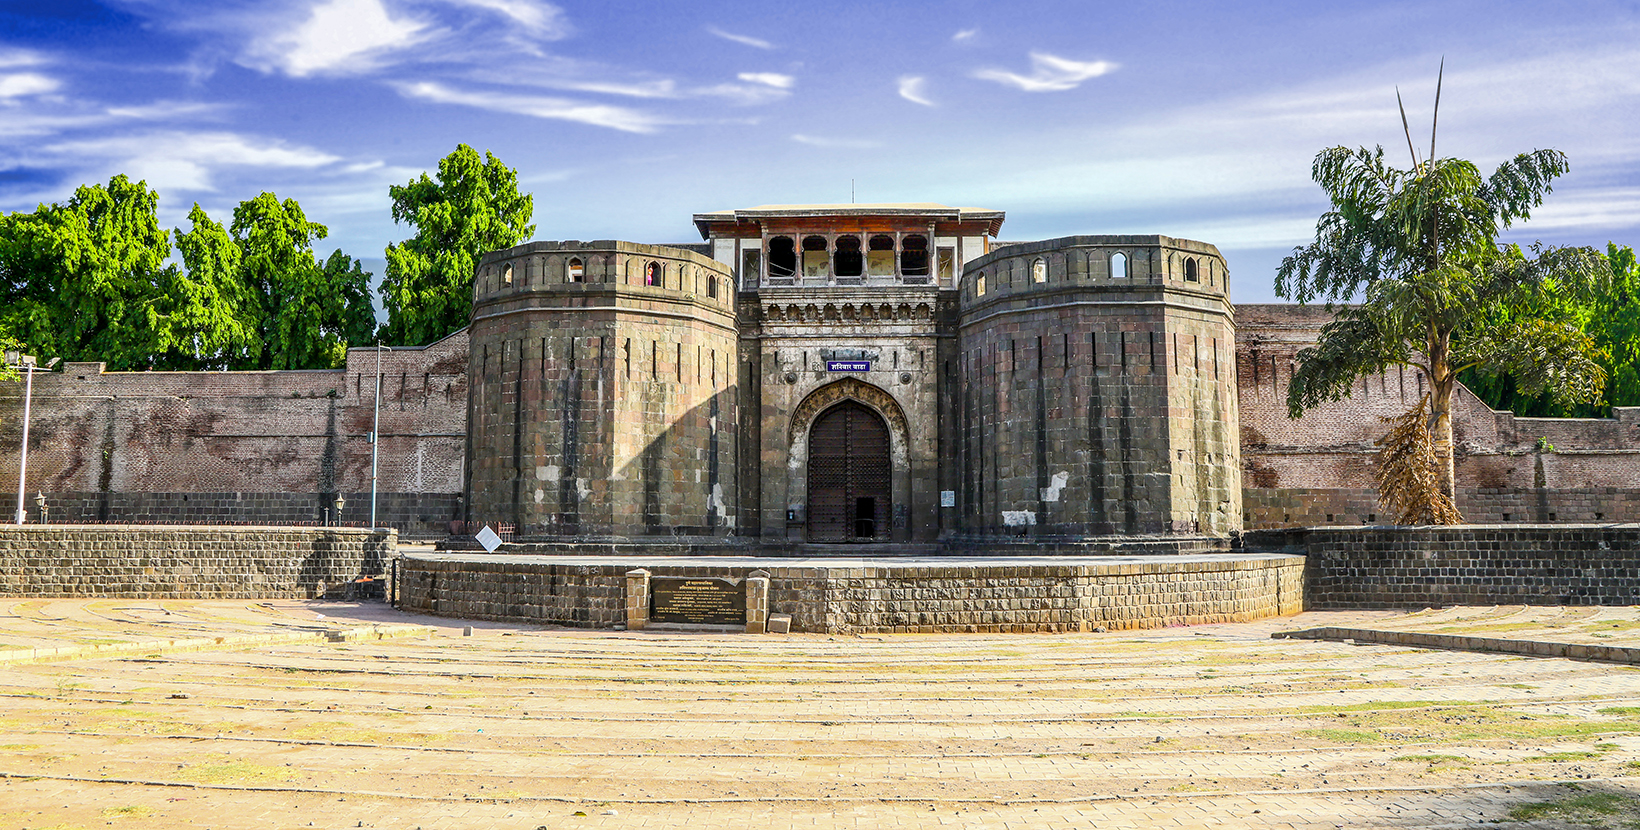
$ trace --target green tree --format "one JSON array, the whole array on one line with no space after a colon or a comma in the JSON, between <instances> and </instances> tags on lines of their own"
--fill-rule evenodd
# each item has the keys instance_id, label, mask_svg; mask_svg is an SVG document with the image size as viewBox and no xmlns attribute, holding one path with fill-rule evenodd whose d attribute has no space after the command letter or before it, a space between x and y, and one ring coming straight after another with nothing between
<instances>
[{"instance_id":1,"label":"green tree","mask_svg":"<svg viewBox=\"0 0 1640 830\"><path fill-rule=\"evenodd\" d=\"M1489 378L1472 369L1461 374L1459 379L1492 407L1531 417L1609 417L1611 406L1640 406L1640 272L1633 249L1609 243L1606 250L1610 281L1590 297L1580 297L1562 290L1546 291L1534 313L1574 321L1601 351L1597 359L1608 378L1602 398L1590 403L1563 403L1546 394L1524 395L1515 377L1505 374Z\"/></svg>"},{"instance_id":2,"label":"green tree","mask_svg":"<svg viewBox=\"0 0 1640 830\"><path fill-rule=\"evenodd\" d=\"M226 368L249 363L262 347L258 334L259 307L244 280L241 250L223 226L212 219L196 202L188 215L192 227L186 232L179 228L174 233L184 268L169 270L162 283L161 300L150 309L150 321L159 333L153 367L178 370Z\"/></svg>"},{"instance_id":3,"label":"green tree","mask_svg":"<svg viewBox=\"0 0 1640 830\"><path fill-rule=\"evenodd\" d=\"M329 235L326 226L309 221L295 199L280 201L274 193L266 192L235 207L231 231L240 254L242 279L259 312L257 338L261 349L247 362L249 368L296 369L338 366L344 360L347 346L368 344L373 323L367 273L338 249L323 265L316 260L312 250L313 243Z\"/></svg>"},{"instance_id":4,"label":"green tree","mask_svg":"<svg viewBox=\"0 0 1640 830\"><path fill-rule=\"evenodd\" d=\"M436 182L425 173L403 186L390 186L395 221L415 227L415 234L404 242L386 247L386 271L381 288L388 319L380 337L394 344L427 345L467 325L470 314L473 280L478 261L486 253L514 245L533 234L535 227L528 222L533 212L533 197L518 192L517 173L487 151L482 160L472 147L463 144L439 162Z\"/></svg>"},{"instance_id":5,"label":"green tree","mask_svg":"<svg viewBox=\"0 0 1640 830\"><path fill-rule=\"evenodd\" d=\"M165 262L171 251L167 232L159 227L156 215L157 195L144 184L118 174L106 185L82 185L64 204L40 205L34 213L0 216L0 330L20 341L25 350L43 359L100 360L117 369L147 369L163 337L151 312L160 301L172 269Z\"/></svg>"},{"instance_id":6,"label":"green tree","mask_svg":"<svg viewBox=\"0 0 1640 830\"><path fill-rule=\"evenodd\" d=\"M1385 163L1382 149L1333 147L1318 154L1311 173L1333 205L1317 222L1316 240L1283 260L1275 282L1278 295L1299 301L1359 302L1338 308L1335 319L1322 328L1317 345L1301 351L1287 400L1292 418L1323 402L1347 398L1358 380L1401 364L1422 374L1429 392L1428 427L1432 438L1439 489L1450 500L1455 494L1450 406L1459 371L1472 368L1487 376L1510 374L1525 392L1547 393L1561 401L1587 401L1599 394L1604 380L1594 343L1571 322L1525 314L1547 284L1587 297L1605 269L1604 258L1588 248L1522 248L1497 243L1499 233L1539 205L1568 165L1562 153L1547 149L1519 155L1485 178L1473 163L1459 159L1429 159L1403 171Z\"/></svg>"}]
</instances>

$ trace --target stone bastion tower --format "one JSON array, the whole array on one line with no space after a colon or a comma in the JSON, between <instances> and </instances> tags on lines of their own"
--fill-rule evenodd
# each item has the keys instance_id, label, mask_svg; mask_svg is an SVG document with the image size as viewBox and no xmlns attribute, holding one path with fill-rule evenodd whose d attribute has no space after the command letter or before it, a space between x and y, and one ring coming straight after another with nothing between
<instances>
[{"instance_id":1,"label":"stone bastion tower","mask_svg":"<svg viewBox=\"0 0 1640 830\"><path fill-rule=\"evenodd\" d=\"M1141 534L1222 536L1240 527L1242 512L1234 363L1234 325L1224 261L1212 245L1160 236L1077 236L1032 243L998 244L1003 212L932 204L776 205L695 215L705 245L655 246L613 241L531 243L487 255L477 270L471 331L467 502L473 519L514 523L519 540L718 539L717 544L976 541L1019 537L1063 541Z\"/></svg>"}]
</instances>

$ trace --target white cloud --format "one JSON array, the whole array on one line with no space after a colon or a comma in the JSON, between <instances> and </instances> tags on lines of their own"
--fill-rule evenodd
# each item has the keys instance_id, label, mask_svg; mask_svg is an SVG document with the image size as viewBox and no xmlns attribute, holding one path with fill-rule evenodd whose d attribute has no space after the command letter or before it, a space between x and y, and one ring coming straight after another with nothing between
<instances>
[{"instance_id":1,"label":"white cloud","mask_svg":"<svg viewBox=\"0 0 1640 830\"><path fill-rule=\"evenodd\" d=\"M21 73L0 74L0 101L31 95L37 95L52 92L60 87L60 82L53 78L35 72L25 72Z\"/></svg>"},{"instance_id":2,"label":"white cloud","mask_svg":"<svg viewBox=\"0 0 1640 830\"><path fill-rule=\"evenodd\" d=\"M525 27L531 34L548 39L559 39L568 35L569 27L563 16L562 10L550 4L533 0L446 0L453 4L481 8L496 12L513 22Z\"/></svg>"},{"instance_id":3,"label":"white cloud","mask_svg":"<svg viewBox=\"0 0 1640 830\"><path fill-rule=\"evenodd\" d=\"M48 62L43 55L29 50L15 49L0 49L0 69L7 69L20 67L41 65Z\"/></svg>"},{"instance_id":4,"label":"white cloud","mask_svg":"<svg viewBox=\"0 0 1640 830\"><path fill-rule=\"evenodd\" d=\"M790 138L796 142L812 146L830 149L868 149L881 146L880 142L863 139L855 139L820 137L798 134L794 134Z\"/></svg>"},{"instance_id":5,"label":"white cloud","mask_svg":"<svg viewBox=\"0 0 1640 830\"><path fill-rule=\"evenodd\" d=\"M419 82L395 85L404 96L437 103L463 105L494 111L550 119L563 120L637 133L652 133L665 121L651 114L623 107L588 103L561 98L455 89L436 82Z\"/></svg>"},{"instance_id":6,"label":"white cloud","mask_svg":"<svg viewBox=\"0 0 1640 830\"><path fill-rule=\"evenodd\" d=\"M970 28L957 31L951 38L952 42L961 43L970 41L978 35L980 30L977 28Z\"/></svg>"},{"instance_id":7,"label":"white cloud","mask_svg":"<svg viewBox=\"0 0 1640 830\"><path fill-rule=\"evenodd\" d=\"M756 37L728 32L714 26L707 28L707 32L715 36L734 42L764 50L773 50L775 47L773 43Z\"/></svg>"},{"instance_id":8,"label":"white cloud","mask_svg":"<svg viewBox=\"0 0 1640 830\"><path fill-rule=\"evenodd\" d=\"M904 76L898 79L898 94L904 99L924 106L933 107L937 105L926 96L926 79L919 76Z\"/></svg>"},{"instance_id":9,"label":"white cloud","mask_svg":"<svg viewBox=\"0 0 1640 830\"><path fill-rule=\"evenodd\" d=\"M316 74L355 74L375 69L389 53L416 45L427 39L429 24L402 16L395 19L379 0L326 0L313 6L308 17L292 27L251 42L247 56L254 67L266 70L276 68L292 76L301 77Z\"/></svg>"},{"instance_id":10,"label":"white cloud","mask_svg":"<svg viewBox=\"0 0 1640 830\"><path fill-rule=\"evenodd\" d=\"M767 103L790 96L790 91L761 84L747 84L725 83L691 90L689 95L701 97L719 97L740 105L754 105Z\"/></svg>"},{"instance_id":11,"label":"white cloud","mask_svg":"<svg viewBox=\"0 0 1640 830\"><path fill-rule=\"evenodd\" d=\"M110 172L123 172L135 179L144 180L157 191L213 191L212 173L222 167L237 167L315 169L341 160L337 156L308 147L297 146L226 132L192 133L166 131L62 142L44 148L48 154L83 164L88 160Z\"/></svg>"},{"instance_id":12,"label":"white cloud","mask_svg":"<svg viewBox=\"0 0 1640 830\"><path fill-rule=\"evenodd\" d=\"M994 81L1029 92L1066 91L1078 87L1083 81L1106 74L1117 68L1117 64L1107 61L1078 61L1062 58L1045 53L1033 52L1030 56L1033 72L1028 76L1001 69L983 69L975 71L972 76L979 79Z\"/></svg>"},{"instance_id":13,"label":"white cloud","mask_svg":"<svg viewBox=\"0 0 1640 830\"><path fill-rule=\"evenodd\" d=\"M746 72L737 74L738 79L745 82L759 84L782 90L789 90L796 84L793 76L769 72Z\"/></svg>"}]
</instances>

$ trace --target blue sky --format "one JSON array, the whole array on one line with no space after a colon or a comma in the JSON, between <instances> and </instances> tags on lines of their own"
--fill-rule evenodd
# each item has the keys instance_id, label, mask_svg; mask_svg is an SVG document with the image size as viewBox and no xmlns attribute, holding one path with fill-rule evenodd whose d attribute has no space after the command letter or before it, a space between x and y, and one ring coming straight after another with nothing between
<instances>
[{"instance_id":1,"label":"blue sky","mask_svg":"<svg viewBox=\"0 0 1640 830\"><path fill-rule=\"evenodd\" d=\"M460 141L496 153L535 195L537 239L695 240L692 213L770 203L829 202L858 201L930 201L1007 210L1002 239L1022 241L1075 233L1160 233L1212 242L1228 255L1237 302L1273 301L1273 272L1283 253L1308 240L1324 203L1308 172L1323 146L1380 144L1403 165L1407 154L1394 99L1399 86L1424 153L1438 62L1447 60L1437 151L1491 166L1518 152L1550 146L1568 153L1573 170L1514 239L1595 245L1640 242L1640 2L1194 3L1019 2L647 3L516 0L136 0L25 2L0 2L0 210L29 210L123 171L159 190L162 222L178 228L195 200L225 223L236 203L267 189L294 199L332 231L321 252L340 247L380 274L383 245L409 234L391 220L387 187L431 168Z\"/></svg>"}]
</instances>

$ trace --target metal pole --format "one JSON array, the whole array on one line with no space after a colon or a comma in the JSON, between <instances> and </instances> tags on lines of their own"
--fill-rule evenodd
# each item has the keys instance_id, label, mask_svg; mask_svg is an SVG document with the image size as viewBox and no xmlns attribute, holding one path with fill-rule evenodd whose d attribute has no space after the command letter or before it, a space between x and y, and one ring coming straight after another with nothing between
<instances>
[{"instance_id":1,"label":"metal pole","mask_svg":"<svg viewBox=\"0 0 1640 830\"><path fill-rule=\"evenodd\" d=\"M371 487L371 528L377 528L377 495L379 440L379 423L381 384L382 380L381 367L381 356L383 347L378 340L373 429L371 434L372 456Z\"/></svg>"},{"instance_id":2,"label":"metal pole","mask_svg":"<svg viewBox=\"0 0 1640 830\"><path fill-rule=\"evenodd\" d=\"M16 524L20 526L24 524L25 515L24 506L26 469L28 448L28 438L31 402L33 364L26 364L25 409L23 415L22 442L20 459L16 519Z\"/></svg>"}]
</instances>

